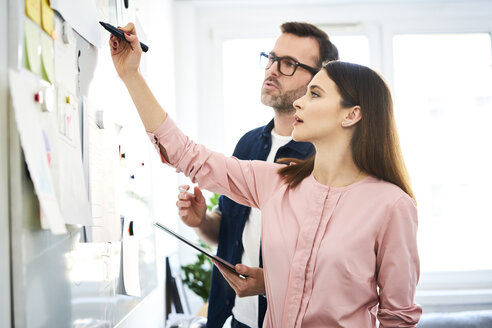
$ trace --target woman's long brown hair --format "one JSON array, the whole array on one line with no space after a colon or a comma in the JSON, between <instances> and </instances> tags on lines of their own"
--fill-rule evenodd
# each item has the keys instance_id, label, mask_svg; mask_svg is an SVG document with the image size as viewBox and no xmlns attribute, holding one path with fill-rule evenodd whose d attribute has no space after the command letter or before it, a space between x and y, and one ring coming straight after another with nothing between
<instances>
[{"instance_id":1,"label":"woman's long brown hair","mask_svg":"<svg viewBox=\"0 0 492 328\"><path fill-rule=\"evenodd\" d=\"M351 147L353 159L356 165L361 171L397 185L411 197L415 199L410 185L409 176L403 159L394 117L392 97L389 88L382 78L374 71L367 67L351 63L336 61L331 61L323 67L330 79L334 81L342 98L342 106L346 108L358 105L362 112L362 118L355 127L351 142ZM295 188L301 181L312 173L314 166L314 156L306 160L301 160L290 158L279 159L279 162L296 164L283 167L277 171L291 188Z\"/></svg>"}]
</instances>

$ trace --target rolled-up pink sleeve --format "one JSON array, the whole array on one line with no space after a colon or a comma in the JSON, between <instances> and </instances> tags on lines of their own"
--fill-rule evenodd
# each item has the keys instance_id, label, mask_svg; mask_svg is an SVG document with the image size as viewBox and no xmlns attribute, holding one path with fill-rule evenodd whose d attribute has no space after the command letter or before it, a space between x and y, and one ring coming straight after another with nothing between
<instances>
[{"instance_id":1,"label":"rolled-up pink sleeve","mask_svg":"<svg viewBox=\"0 0 492 328\"><path fill-rule=\"evenodd\" d=\"M225 195L246 206L260 208L262 200L269 196L274 188L274 180L279 181L276 172L279 164L268 163L261 161L245 161L214 152L201 145L194 142L181 132L172 119L168 116L161 126L148 135L159 153L163 162L176 168L178 172L182 172L201 188Z\"/></svg>"},{"instance_id":2,"label":"rolled-up pink sleeve","mask_svg":"<svg viewBox=\"0 0 492 328\"><path fill-rule=\"evenodd\" d=\"M415 327L422 314L422 308L413 302L420 272L419 259L417 245L417 211L413 200L406 196L399 199L388 212L388 217L378 236L376 249L377 255L377 280L379 288L379 302L378 319L381 327Z\"/></svg>"}]
</instances>

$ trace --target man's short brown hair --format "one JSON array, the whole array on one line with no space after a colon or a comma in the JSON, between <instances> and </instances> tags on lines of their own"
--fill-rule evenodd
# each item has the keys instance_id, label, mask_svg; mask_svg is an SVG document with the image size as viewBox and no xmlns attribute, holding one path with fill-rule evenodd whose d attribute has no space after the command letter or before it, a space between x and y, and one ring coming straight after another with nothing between
<instances>
[{"instance_id":1,"label":"man's short brown hair","mask_svg":"<svg viewBox=\"0 0 492 328\"><path fill-rule=\"evenodd\" d=\"M300 22L287 22L282 24L280 28L282 33L287 33L295 35L301 37L311 37L315 39L318 43L320 51L318 58L317 64L318 68L321 68L322 64L327 61L335 60L339 59L338 51L335 45L330 41L329 36L325 32L314 25L308 23Z\"/></svg>"}]
</instances>

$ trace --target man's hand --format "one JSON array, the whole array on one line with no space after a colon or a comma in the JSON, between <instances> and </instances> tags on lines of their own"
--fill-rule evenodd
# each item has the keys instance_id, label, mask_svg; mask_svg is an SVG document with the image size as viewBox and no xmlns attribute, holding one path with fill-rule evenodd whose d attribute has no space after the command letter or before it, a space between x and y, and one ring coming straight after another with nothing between
<instances>
[{"instance_id":1,"label":"man's hand","mask_svg":"<svg viewBox=\"0 0 492 328\"><path fill-rule=\"evenodd\" d=\"M237 264L235 268L238 273L242 275L249 276L245 279L240 277L225 267L221 264L215 261L213 261L223 276L236 293L238 297L242 297L260 295L265 294L265 288L263 272L262 268L253 267L249 267L245 265L241 264Z\"/></svg>"},{"instance_id":2,"label":"man's hand","mask_svg":"<svg viewBox=\"0 0 492 328\"><path fill-rule=\"evenodd\" d=\"M199 227L203 220L206 213L207 208L205 199L200 189L197 187L194 188L194 194L189 193L188 191L190 187L187 185L179 186L180 191L176 205L178 208L178 213L182 221L187 225L191 227Z\"/></svg>"}]
</instances>

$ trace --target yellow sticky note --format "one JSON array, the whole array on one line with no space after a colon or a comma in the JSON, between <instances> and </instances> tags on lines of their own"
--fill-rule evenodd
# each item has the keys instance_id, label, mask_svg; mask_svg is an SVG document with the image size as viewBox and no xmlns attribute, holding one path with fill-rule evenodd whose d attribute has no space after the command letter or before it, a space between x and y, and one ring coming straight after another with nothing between
<instances>
[{"instance_id":1,"label":"yellow sticky note","mask_svg":"<svg viewBox=\"0 0 492 328\"><path fill-rule=\"evenodd\" d=\"M42 53L41 51L42 65L42 75L44 79L50 82L54 82L54 62L53 41L50 37L43 33L41 33L41 47Z\"/></svg>"},{"instance_id":2,"label":"yellow sticky note","mask_svg":"<svg viewBox=\"0 0 492 328\"><path fill-rule=\"evenodd\" d=\"M40 0L25 0L25 12L28 17L33 20L36 24L41 25L41 5Z\"/></svg>"},{"instance_id":3,"label":"yellow sticky note","mask_svg":"<svg viewBox=\"0 0 492 328\"><path fill-rule=\"evenodd\" d=\"M24 25L24 40L25 48L26 68L37 75L41 75L41 67L40 44L40 29L31 21L26 19Z\"/></svg>"},{"instance_id":4,"label":"yellow sticky note","mask_svg":"<svg viewBox=\"0 0 492 328\"><path fill-rule=\"evenodd\" d=\"M41 25L43 29L47 33L52 37L54 36L54 13L53 9L49 6L48 0L41 0Z\"/></svg>"}]
</instances>

